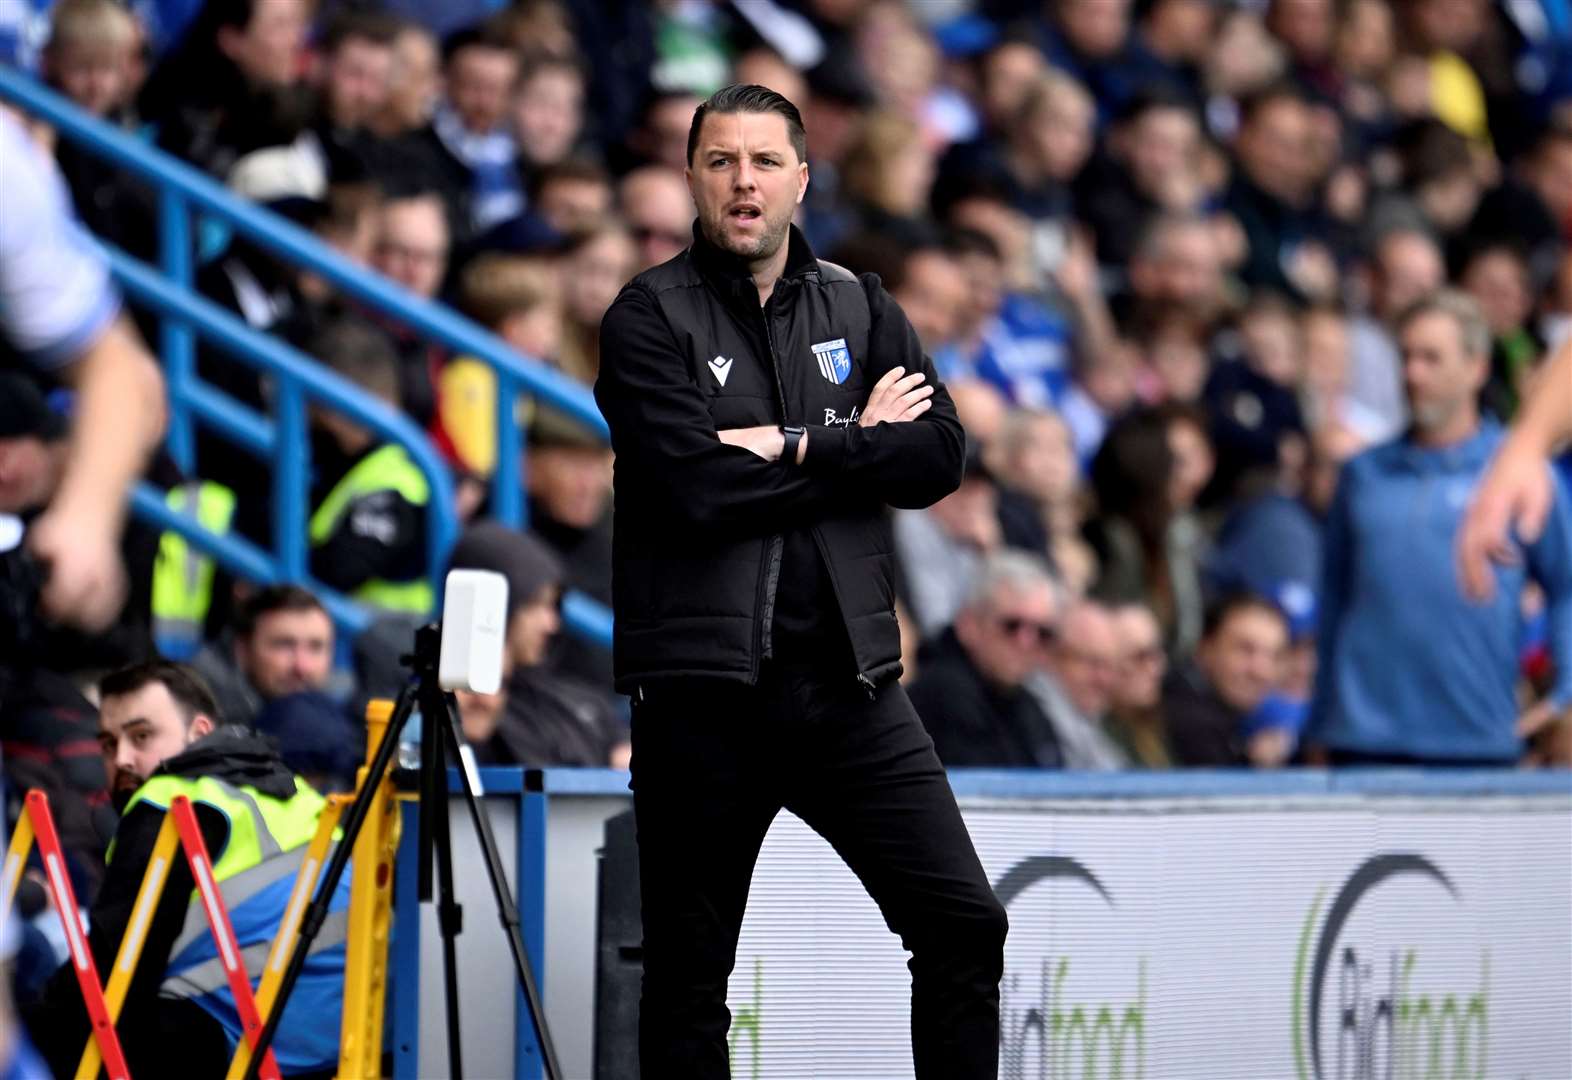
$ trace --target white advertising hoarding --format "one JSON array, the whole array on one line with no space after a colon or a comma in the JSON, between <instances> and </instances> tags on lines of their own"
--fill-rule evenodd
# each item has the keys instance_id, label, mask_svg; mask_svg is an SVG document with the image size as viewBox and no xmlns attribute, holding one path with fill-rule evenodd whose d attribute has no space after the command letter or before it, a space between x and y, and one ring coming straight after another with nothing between
<instances>
[{"instance_id":1,"label":"white advertising hoarding","mask_svg":"<svg viewBox=\"0 0 1572 1080\"><path fill-rule=\"evenodd\" d=\"M1005 1080L1564 1080L1572 1075L1572 805L1565 799L1413 798L1259 803L1224 800L1034 803L963 808L982 862L1011 916L1002 997L1001 1077ZM733 1075L742 1079L911 1077L907 956L860 885L828 846L794 817L782 813L766 840L753 883L729 994Z\"/></svg>"}]
</instances>

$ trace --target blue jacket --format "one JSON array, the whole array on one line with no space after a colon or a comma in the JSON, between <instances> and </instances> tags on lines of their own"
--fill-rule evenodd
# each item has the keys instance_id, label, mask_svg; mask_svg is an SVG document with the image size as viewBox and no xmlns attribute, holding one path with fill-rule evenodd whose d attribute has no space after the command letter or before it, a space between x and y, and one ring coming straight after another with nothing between
<instances>
[{"instance_id":1,"label":"blue jacket","mask_svg":"<svg viewBox=\"0 0 1572 1080\"><path fill-rule=\"evenodd\" d=\"M1462 596L1454 550L1461 518L1503 432L1488 422L1471 439L1444 449L1424 449L1402 439L1369 450L1346 465L1326 525L1317 686L1306 740L1335 750L1445 760L1474 759L1516 760L1523 746L1513 730L1519 711L1514 692L1521 630L1520 595L1527 580L1544 587L1556 681L1550 698L1561 706L1572 702L1572 504L1558 479L1555 505L1542 537L1524 550L1518 566L1498 567L1496 597L1481 607Z\"/></svg>"}]
</instances>

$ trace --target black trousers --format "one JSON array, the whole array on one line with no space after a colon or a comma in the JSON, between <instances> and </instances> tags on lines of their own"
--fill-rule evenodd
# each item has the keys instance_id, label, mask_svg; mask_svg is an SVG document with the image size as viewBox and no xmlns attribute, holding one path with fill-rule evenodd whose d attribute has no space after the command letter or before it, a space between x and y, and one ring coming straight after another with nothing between
<instances>
[{"instance_id":1,"label":"black trousers","mask_svg":"<svg viewBox=\"0 0 1572 1080\"><path fill-rule=\"evenodd\" d=\"M131 1077L163 1077L222 1078L227 1071L232 1050L222 1026L210 1014L190 1000L156 997L143 1000L128 999L116 1027ZM79 998L67 1008L50 1009L42 1004L22 1008L22 1019L36 1047L57 1078L74 1076L89 1030Z\"/></svg>"},{"instance_id":2,"label":"black trousers","mask_svg":"<svg viewBox=\"0 0 1572 1080\"><path fill-rule=\"evenodd\" d=\"M766 666L758 686L696 680L653 688L634 704L632 778L640 860L644 961L639 1036L643 1080L729 1078L726 993L755 862L768 827L781 808L789 809L827 840L859 878L911 955L914 1072L920 1080L967 1080L997 1077L1000 982L1007 922L975 852L933 745L902 688L892 682L872 699L849 677L830 685L814 673Z\"/></svg>"}]
</instances>

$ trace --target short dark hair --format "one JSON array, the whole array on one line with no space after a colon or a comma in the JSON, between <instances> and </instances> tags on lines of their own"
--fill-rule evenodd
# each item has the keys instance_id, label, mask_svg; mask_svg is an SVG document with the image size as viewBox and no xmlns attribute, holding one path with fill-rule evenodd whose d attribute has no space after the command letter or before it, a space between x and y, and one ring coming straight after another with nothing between
<instances>
[{"instance_id":1,"label":"short dark hair","mask_svg":"<svg viewBox=\"0 0 1572 1080\"><path fill-rule=\"evenodd\" d=\"M344 314L329 319L310 337L307 353L338 374L366 390L396 398L399 391L399 360L391 342L381 330L360 317Z\"/></svg>"},{"instance_id":2,"label":"short dark hair","mask_svg":"<svg viewBox=\"0 0 1572 1080\"><path fill-rule=\"evenodd\" d=\"M1209 604L1205 612L1203 623L1202 639L1211 639L1236 615L1252 610L1265 612L1285 625L1289 622L1281 607L1270 599L1251 591L1239 590L1224 594Z\"/></svg>"},{"instance_id":3,"label":"short dark hair","mask_svg":"<svg viewBox=\"0 0 1572 1080\"><path fill-rule=\"evenodd\" d=\"M691 165L697 148L700 131L705 117L711 113L726 115L745 113L776 113L784 118L791 143L799 161L807 161L805 130L799 108L778 92L755 84L733 84L716 92L696 108L688 136L687 159Z\"/></svg>"},{"instance_id":4,"label":"short dark hair","mask_svg":"<svg viewBox=\"0 0 1572 1080\"><path fill-rule=\"evenodd\" d=\"M328 22L320 44L320 51L325 55L334 53L347 42L353 40L363 40L379 46L391 47L406 24L396 17L373 11L348 10L339 12Z\"/></svg>"},{"instance_id":5,"label":"short dark hair","mask_svg":"<svg viewBox=\"0 0 1572 1080\"><path fill-rule=\"evenodd\" d=\"M100 699L129 695L155 683L163 685L183 714L187 725L198 715L206 715L216 727L226 723L212 691L194 669L184 664L158 659L123 667L102 677L98 684Z\"/></svg>"},{"instance_id":6,"label":"short dark hair","mask_svg":"<svg viewBox=\"0 0 1572 1080\"><path fill-rule=\"evenodd\" d=\"M280 612L318 611L326 614L326 608L315 595L303 587L293 584L276 584L264 587L253 594L240 605L235 622L235 631L240 638L248 638L254 633L259 623L265 616Z\"/></svg>"}]
</instances>

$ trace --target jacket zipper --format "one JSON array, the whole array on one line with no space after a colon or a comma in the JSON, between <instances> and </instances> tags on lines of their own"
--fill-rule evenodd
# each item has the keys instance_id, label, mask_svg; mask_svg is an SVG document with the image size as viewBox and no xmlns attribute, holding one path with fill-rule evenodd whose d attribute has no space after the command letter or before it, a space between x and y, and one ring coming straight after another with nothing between
<instances>
[{"instance_id":1,"label":"jacket zipper","mask_svg":"<svg viewBox=\"0 0 1572 1080\"><path fill-rule=\"evenodd\" d=\"M827 548L818 527L813 527L811 532L830 581L838 613L847 632L848 642L852 645L854 662L859 668L856 678L871 700L875 699L876 687L872 679L865 673L860 670L860 662L856 655L856 645L851 640L851 629L846 616L836 573L828 555Z\"/></svg>"},{"instance_id":2,"label":"jacket zipper","mask_svg":"<svg viewBox=\"0 0 1572 1080\"><path fill-rule=\"evenodd\" d=\"M776 534L770 538L766 552L764 590L760 633L760 654L765 660L773 657L773 616L784 546L784 535ZM778 354L775 347L769 314L769 304L776 294L772 292L770 300L759 306L760 318L762 322L782 424L787 422L788 416Z\"/></svg>"}]
</instances>

